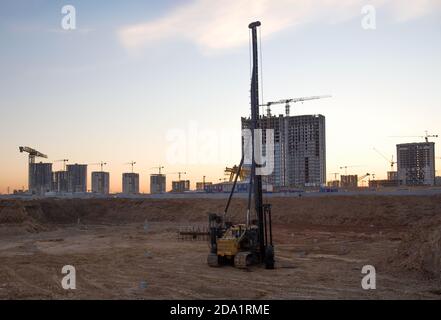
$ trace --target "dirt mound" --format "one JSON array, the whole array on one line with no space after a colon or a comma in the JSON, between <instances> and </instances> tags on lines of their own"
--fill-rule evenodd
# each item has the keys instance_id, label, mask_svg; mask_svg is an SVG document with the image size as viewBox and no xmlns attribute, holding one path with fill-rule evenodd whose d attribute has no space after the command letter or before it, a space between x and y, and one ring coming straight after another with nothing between
<instances>
[{"instance_id":1,"label":"dirt mound","mask_svg":"<svg viewBox=\"0 0 441 320\"><path fill-rule=\"evenodd\" d=\"M428 278L436 280L441 284L441 214L429 220L419 222L412 227L403 239L399 249L397 255L390 259L395 266L409 270L418 271Z\"/></svg>"},{"instance_id":2,"label":"dirt mound","mask_svg":"<svg viewBox=\"0 0 441 320\"><path fill-rule=\"evenodd\" d=\"M31 233L43 231L48 229L31 216L22 202L8 202L0 202L0 226L8 226L9 231L13 231L16 233L20 233L20 231Z\"/></svg>"},{"instance_id":3,"label":"dirt mound","mask_svg":"<svg viewBox=\"0 0 441 320\"><path fill-rule=\"evenodd\" d=\"M10 200L0 201L0 224L11 223L20 223L31 220L35 222L46 224L66 224L77 223L78 219L85 222L94 223L111 223L115 224L142 221L146 219L154 221L175 221L179 222L192 221L206 221L208 213L213 212L221 213L224 208L226 201L222 199L45 199L28 201ZM294 223L318 225L374 226L384 227L409 226L418 222L433 218L441 213L441 196L412 196L408 197L398 196L325 196L327 197L273 198L267 200L273 205L273 222L278 223ZM246 199L233 199L229 212L234 221L243 221L246 210Z\"/></svg>"}]
</instances>

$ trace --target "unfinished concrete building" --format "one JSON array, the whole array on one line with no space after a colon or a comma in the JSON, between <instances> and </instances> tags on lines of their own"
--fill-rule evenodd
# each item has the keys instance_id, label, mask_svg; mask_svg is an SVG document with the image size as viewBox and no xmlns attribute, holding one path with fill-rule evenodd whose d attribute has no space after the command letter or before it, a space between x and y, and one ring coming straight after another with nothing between
<instances>
[{"instance_id":1,"label":"unfinished concrete building","mask_svg":"<svg viewBox=\"0 0 441 320\"><path fill-rule=\"evenodd\" d=\"M139 174L135 173L123 173L122 178L122 192L125 194L139 194Z\"/></svg>"},{"instance_id":2,"label":"unfinished concrete building","mask_svg":"<svg viewBox=\"0 0 441 320\"><path fill-rule=\"evenodd\" d=\"M68 179L68 192L71 193L86 193L87 191L87 165L81 164L74 164L72 165L67 165Z\"/></svg>"},{"instance_id":3,"label":"unfinished concrete building","mask_svg":"<svg viewBox=\"0 0 441 320\"><path fill-rule=\"evenodd\" d=\"M432 186L435 184L435 146L434 142L424 142L420 143L413 143L397 144L397 169L398 180L400 185L419 186L427 185Z\"/></svg>"},{"instance_id":4,"label":"unfinished concrete building","mask_svg":"<svg viewBox=\"0 0 441 320\"><path fill-rule=\"evenodd\" d=\"M325 129L325 117L321 115L286 116L280 115L278 116L261 116L259 120L259 127L263 130L262 135L264 155L266 151L266 134L265 129L274 129L274 169L272 174L263 178L264 182L275 187L317 187L326 184L326 152ZM248 129L252 126L249 118L242 118L242 129Z\"/></svg>"},{"instance_id":5,"label":"unfinished concrete building","mask_svg":"<svg viewBox=\"0 0 441 320\"><path fill-rule=\"evenodd\" d=\"M52 186L52 190L57 193L64 193L68 192L68 172L66 171L57 171L53 173Z\"/></svg>"},{"instance_id":6,"label":"unfinished concrete building","mask_svg":"<svg viewBox=\"0 0 441 320\"><path fill-rule=\"evenodd\" d=\"M47 192L50 192L52 189L52 163L45 163L39 162L41 163L29 163L29 191L33 194L43 195Z\"/></svg>"},{"instance_id":7,"label":"unfinished concrete building","mask_svg":"<svg viewBox=\"0 0 441 320\"><path fill-rule=\"evenodd\" d=\"M345 188L357 188L358 186L358 175L341 175L340 178L340 187Z\"/></svg>"},{"instance_id":8,"label":"unfinished concrete building","mask_svg":"<svg viewBox=\"0 0 441 320\"><path fill-rule=\"evenodd\" d=\"M110 177L109 172L99 171L95 172L92 172L91 176L92 184L92 193L101 194L109 194L109 183Z\"/></svg>"},{"instance_id":9,"label":"unfinished concrete building","mask_svg":"<svg viewBox=\"0 0 441 320\"><path fill-rule=\"evenodd\" d=\"M398 185L398 180L381 179L379 180L369 180L369 187L372 188L380 188L397 187Z\"/></svg>"},{"instance_id":10,"label":"unfinished concrete building","mask_svg":"<svg viewBox=\"0 0 441 320\"><path fill-rule=\"evenodd\" d=\"M196 182L196 190L199 191L204 191L207 187L208 186L212 185L214 183L210 182Z\"/></svg>"},{"instance_id":11,"label":"unfinished concrete building","mask_svg":"<svg viewBox=\"0 0 441 320\"><path fill-rule=\"evenodd\" d=\"M387 171L387 180L394 181L398 180L398 176L397 171Z\"/></svg>"},{"instance_id":12,"label":"unfinished concrete building","mask_svg":"<svg viewBox=\"0 0 441 320\"><path fill-rule=\"evenodd\" d=\"M150 193L153 194L164 193L166 190L166 176L163 174L151 174L150 177Z\"/></svg>"},{"instance_id":13,"label":"unfinished concrete building","mask_svg":"<svg viewBox=\"0 0 441 320\"><path fill-rule=\"evenodd\" d=\"M328 187L332 187L336 188L340 187L340 180L330 180L332 181L328 181L327 184Z\"/></svg>"},{"instance_id":14,"label":"unfinished concrete building","mask_svg":"<svg viewBox=\"0 0 441 320\"><path fill-rule=\"evenodd\" d=\"M188 180L181 180L177 181L172 181L172 192L182 192L189 191L190 189L190 181Z\"/></svg>"}]
</instances>

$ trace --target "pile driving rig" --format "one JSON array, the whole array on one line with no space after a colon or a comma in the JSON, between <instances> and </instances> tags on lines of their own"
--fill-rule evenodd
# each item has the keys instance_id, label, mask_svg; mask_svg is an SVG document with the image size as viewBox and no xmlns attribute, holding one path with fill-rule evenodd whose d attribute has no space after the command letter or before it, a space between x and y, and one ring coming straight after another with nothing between
<instances>
[{"instance_id":1,"label":"pile driving rig","mask_svg":"<svg viewBox=\"0 0 441 320\"><path fill-rule=\"evenodd\" d=\"M249 27L252 33L252 60L253 62L251 84L251 131L252 159L250 177L250 184L248 200L248 206L245 224L234 224L228 220L227 214L230 203L235 190L236 184L244 162L244 156L242 156L227 203L226 207L222 215L216 214L209 214L210 251L207 260L209 266L216 267L227 264L232 264L236 267L241 268L246 268L251 265L264 264L267 269L274 269L274 249L272 239L271 208L271 204L263 204L262 195L262 179L260 175L256 175L256 164L254 150L255 129L259 129L258 121L259 117L258 63L257 28L262 24L258 21L250 24ZM250 220L252 197L254 202L255 219Z\"/></svg>"}]
</instances>

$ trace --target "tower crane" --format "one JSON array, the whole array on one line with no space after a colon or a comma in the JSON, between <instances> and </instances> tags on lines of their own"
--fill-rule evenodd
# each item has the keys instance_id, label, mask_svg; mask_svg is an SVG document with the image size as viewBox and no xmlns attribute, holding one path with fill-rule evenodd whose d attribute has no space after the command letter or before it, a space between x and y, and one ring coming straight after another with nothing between
<instances>
[{"instance_id":1,"label":"tower crane","mask_svg":"<svg viewBox=\"0 0 441 320\"><path fill-rule=\"evenodd\" d=\"M334 175L334 181L337 180L337 175L341 174L337 172L335 172L330 174Z\"/></svg>"},{"instance_id":2,"label":"tower crane","mask_svg":"<svg viewBox=\"0 0 441 320\"><path fill-rule=\"evenodd\" d=\"M345 165L347 166L341 166L339 167L341 171L342 170L344 169L345 171L345 175L347 175L347 169L349 168L358 167L362 167L359 165Z\"/></svg>"},{"instance_id":3,"label":"tower crane","mask_svg":"<svg viewBox=\"0 0 441 320\"><path fill-rule=\"evenodd\" d=\"M125 163L125 165L131 165L131 173L135 172L134 171L134 165L137 163L134 161L132 161L128 163Z\"/></svg>"},{"instance_id":4,"label":"tower crane","mask_svg":"<svg viewBox=\"0 0 441 320\"><path fill-rule=\"evenodd\" d=\"M370 173L367 173L362 176L358 178L358 182L362 181L362 180L371 175Z\"/></svg>"},{"instance_id":5,"label":"tower crane","mask_svg":"<svg viewBox=\"0 0 441 320\"><path fill-rule=\"evenodd\" d=\"M387 161L389 162L391 167L391 171L394 171L394 166L396 163L396 161L394 161L394 158L392 154L391 159L392 160L387 159L382 153L375 148L373 148L374 150L375 151L382 157Z\"/></svg>"},{"instance_id":6,"label":"tower crane","mask_svg":"<svg viewBox=\"0 0 441 320\"><path fill-rule=\"evenodd\" d=\"M158 167L153 167L149 169L158 169L159 173L160 176L161 174L161 170L164 169L164 166L159 165Z\"/></svg>"},{"instance_id":7,"label":"tower crane","mask_svg":"<svg viewBox=\"0 0 441 320\"><path fill-rule=\"evenodd\" d=\"M88 165L99 165L101 169L101 172L103 172L103 167L108 164L105 162L100 162L98 163L91 163Z\"/></svg>"},{"instance_id":8,"label":"tower crane","mask_svg":"<svg viewBox=\"0 0 441 320\"><path fill-rule=\"evenodd\" d=\"M361 182L363 188L364 185L364 181L365 183L364 179L369 176L371 175L368 173L364 174L363 176L359 177L357 182Z\"/></svg>"},{"instance_id":9,"label":"tower crane","mask_svg":"<svg viewBox=\"0 0 441 320\"><path fill-rule=\"evenodd\" d=\"M28 167L28 187L30 191L33 187L33 165L35 162L35 158L39 157L40 158L48 158L48 156L32 148L28 147L24 147L20 146L18 150L22 153L25 152L29 154L28 159L29 164Z\"/></svg>"},{"instance_id":10,"label":"tower crane","mask_svg":"<svg viewBox=\"0 0 441 320\"><path fill-rule=\"evenodd\" d=\"M435 175L437 175L438 170L435 170ZM434 157L437 159L441 159L441 157Z\"/></svg>"},{"instance_id":11,"label":"tower crane","mask_svg":"<svg viewBox=\"0 0 441 320\"><path fill-rule=\"evenodd\" d=\"M303 97L286 99L282 99L277 101L269 102L259 105L262 106L266 106L267 108L267 115L271 117L271 108L270 110L271 105L281 104L285 104L285 110L286 116L289 116L290 112L290 103L304 102L305 101L313 100L332 97L331 95L323 95L319 96L315 96Z\"/></svg>"},{"instance_id":12,"label":"tower crane","mask_svg":"<svg viewBox=\"0 0 441 320\"><path fill-rule=\"evenodd\" d=\"M63 162L63 171L66 171L66 162L70 161L68 160L70 159L63 159L59 160L55 160L54 162Z\"/></svg>"},{"instance_id":13,"label":"tower crane","mask_svg":"<svg viewBox=\"0 0 441 320\"><path fill-rule=\"evenodd\" d=\"M185 172L174 172L170 173L167 174L178 174L178 180L181 181L181 175L184 175L188 173Z\"/></svg>"},{"instance_id":14,"label":"tower crane","mask_svg":"<svg viewBox=\"0 0 441 320\"><path fill-rule=\"evenodd\" d=\"M438 138L438 134L429 134L427 130L425 131L425 136L393 136L391 137L404 138L424 138L426 143L429 142L429 138Z\"/></svg>"},{"instance_id":15,"label":"tower crane","mask_svg":"<svg viewBox=\"0 0 441 320\"><path fill-rule=\"evenodd\" d=\"M35 163L35 158L37 157L44 158L48 158L48 156L32 148L28 147L19 147L19 151L22 153L23 152L25 152L29 154L29 164L31 164Z\"/></svg>"}]
</instances>

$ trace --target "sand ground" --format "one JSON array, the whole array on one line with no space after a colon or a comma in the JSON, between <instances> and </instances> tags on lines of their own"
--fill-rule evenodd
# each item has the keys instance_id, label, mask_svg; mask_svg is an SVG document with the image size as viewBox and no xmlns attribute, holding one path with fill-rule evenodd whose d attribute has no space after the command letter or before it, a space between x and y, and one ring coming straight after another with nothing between
<instances>
[{"instance_id":1,"label":"sand ground","mask_svg":"<svg viewBox=\"0 0 441 320\"><path fill-rule=\"evenodd\" d=\"M439 216L439 198L417 199L369 199L325 200L315 205L307 199L274 199L274 229L276 253L276 269L271 271L257 266L243 271L232 267L211 268L205 263L209 244L203 240L185 241L178 239L177 232L180 226L205 224L206 212L186 214L202 207L217 210L224 201L205 200L196 204L194 200L129 201L121 203L110 200L102 202L57 202L53 200L17 203L13 201L0 202L0 299L271 299L440 299L439 275L433 269L440 260L436 253L434 262L431 248L437 249L439 238L427 249L433 234L424 222L436 229ZM362 275L361 270L364 265L375 265L377 276L376 290L363 290L361 286ZM61 270L64 265L72 265L76 268L77 290L63 290L61 284L63 276ZM233 208L237 220L244 204L240 201ZM353 213L347 212L355 203L362 204L364 209ZM416 248L416 239L427 232L429 238L424 238ZM411 216L415 208L423 212L417 217ZM309 210L310 206L321 207L314 212ZM429 260L420 255L425 253L432 256ZM386 211L390 216L378 220ZM352 214L358 214L357 218L350 219Z\"/></svg>"}]
</instances>

